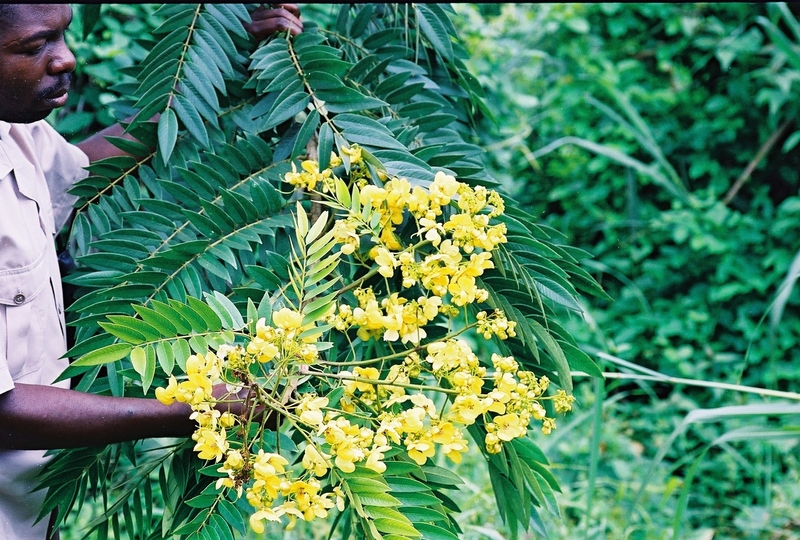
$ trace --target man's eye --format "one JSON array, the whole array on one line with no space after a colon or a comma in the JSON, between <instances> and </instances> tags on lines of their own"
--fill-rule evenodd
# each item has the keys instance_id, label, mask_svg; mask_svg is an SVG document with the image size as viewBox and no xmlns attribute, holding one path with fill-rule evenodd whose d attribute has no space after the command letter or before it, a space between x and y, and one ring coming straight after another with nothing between
<instances>
[{"instance_id":1,"label":"man's eye","mask_svg":"<svg viewBox=\"0 0 800 540\"><path fill-rule=\"evenodd\" d=\"M45 43L39 43L41 44L37 44L31 45L24 49L22 52L27 55L35 55L41 52L45 46Z\"/></svg>"}]
</instances>

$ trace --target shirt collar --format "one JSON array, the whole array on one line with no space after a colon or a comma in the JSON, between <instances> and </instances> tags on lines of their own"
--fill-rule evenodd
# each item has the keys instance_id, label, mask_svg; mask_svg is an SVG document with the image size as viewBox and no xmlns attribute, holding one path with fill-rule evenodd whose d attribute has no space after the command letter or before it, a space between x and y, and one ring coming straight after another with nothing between
<instances>
[{"instance_id":1,"label":"shirt collar","mask_svg":"<svg viewBox=\"0 0 800 540\"><path fill-rule=\"evenodd\" d=\"M0 121L0 139L3 139L8 137L9 132L11 128L11 124L6 122Z\"/></svg>"}]
</instances>

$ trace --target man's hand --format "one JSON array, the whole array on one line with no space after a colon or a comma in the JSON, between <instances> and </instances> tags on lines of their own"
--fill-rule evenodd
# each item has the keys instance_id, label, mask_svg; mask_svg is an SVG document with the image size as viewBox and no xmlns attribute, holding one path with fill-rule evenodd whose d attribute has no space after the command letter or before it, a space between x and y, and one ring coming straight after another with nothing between
<instances>
[{"instance_id":1,"label":"man's hand","mask_svg":"<svg viewBox=\"0 0 800 540\"><path fill-rule=\"evenodd\" d=\"M295 36L302 32L303 26L301 19L300 10L296 4L269 4L269 8L262 6L255 10L251 15L252 22L244 26L246 30L260 41L276 33L288 31L291 35Z\"/></svg>"},{"instance_id":2,"label":"man's hand","mask_svg":"<svg viewBox=\"0 0 800 540\"><path fill-rule=\"evenodd\" d=\"M252 403L247 402L248 395L250 391L247 387L241 389L237 392L230 392L225 383L215 384L212 390L212 396L220 401L215 408L221 412L229 412L237 416L250 415L249 407L252 407ZM256 422L260 422L264 421L267 427L272 430L277 430L277 413L262 406L257 406L253 415L249 420Z\"/></svg>"}]
</instances>

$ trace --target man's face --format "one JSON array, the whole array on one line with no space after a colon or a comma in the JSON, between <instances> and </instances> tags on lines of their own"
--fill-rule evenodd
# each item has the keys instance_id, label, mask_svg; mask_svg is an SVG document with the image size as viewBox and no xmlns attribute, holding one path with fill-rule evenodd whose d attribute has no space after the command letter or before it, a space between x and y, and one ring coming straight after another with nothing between
<instances>
[{"instance_id":1,"label":"man's face","mask_svg":"<svg viewBox=\"0 0 800 540\"><path fill-rule=\"evenodd\" d=\"M0 29L0 120L17 123L28 123L43 119L55 108L63 106L66 102L76 59L66 46L64 34L72 19L72 9L66 4L40 4L22 5L15 5Z\"/></svg>"}]
</instances>

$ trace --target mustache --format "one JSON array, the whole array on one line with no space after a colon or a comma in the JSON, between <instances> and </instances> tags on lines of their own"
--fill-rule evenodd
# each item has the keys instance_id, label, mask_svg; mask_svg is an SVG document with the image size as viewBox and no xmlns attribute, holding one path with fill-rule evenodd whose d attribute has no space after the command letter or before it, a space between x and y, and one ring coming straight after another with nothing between
<instances>
[{"instance_id":1,"label":"mustache","mask_svg":"<svg viewBox=\"0 0 800 540\"><path fill-rule=\"evenodd\" d=\"M75 73L67 73L59 76L57 83L43 89L36 94L36 98L40 100L45 99L70 88L75 79Z\"/></svg>"}]
</instances>

